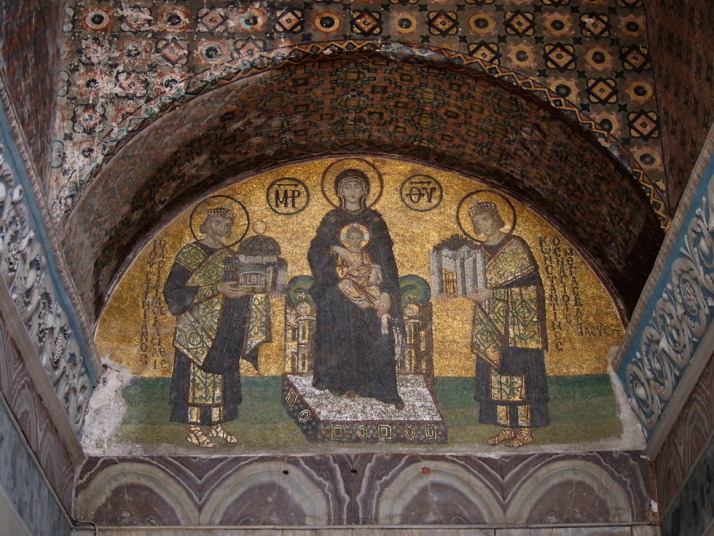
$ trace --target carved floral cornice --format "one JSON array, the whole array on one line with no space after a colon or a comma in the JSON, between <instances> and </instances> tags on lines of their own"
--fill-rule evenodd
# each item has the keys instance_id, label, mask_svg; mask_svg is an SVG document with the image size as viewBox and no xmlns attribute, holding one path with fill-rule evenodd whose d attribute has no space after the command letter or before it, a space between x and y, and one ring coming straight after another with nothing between
<instances>
[{"instance_id":1,"label":"carved floral cornice","mask_svg":"<svg viewBox=\"0 0 714 536\"><path fill-rule=\"evenodd\" d=\"M702 368L712 352L707 352L708 340L707 332L714 318L714 127L712 127L660 253L631 321L630 326L615 366L629 396L631 405L642 425L646 436L650 441L655 433L661 438L676 418L674 407L680 407L688 396L693 384L692 379L686 380L687 388L679 388L686 376L697 376L688 372ZM668 425L660 425L668 412Z\"/></svg>"},{"instance_id":2,"label":"carved floral cornice","mask_svg":"<svg viewBox=\"0 0 714 536\"><path fill-rule=\"evenodd\" d=\"M0 121L0 276L8 292L17 320L24 326L26 332L21 338L29 337L32 349L25 348L25 359L38 359L67 417L76 437L81 435L86 407L94 384L95 371L92 353L85 337L87 324L67 273L61 269L52 252L60 250L52 228L45 223L49 220L46 206L36 186L40 182L29 178L35 173L21 129L15 117L3 82L0 78L0 94L7 121Z\"/></svg>"}]
</instances>

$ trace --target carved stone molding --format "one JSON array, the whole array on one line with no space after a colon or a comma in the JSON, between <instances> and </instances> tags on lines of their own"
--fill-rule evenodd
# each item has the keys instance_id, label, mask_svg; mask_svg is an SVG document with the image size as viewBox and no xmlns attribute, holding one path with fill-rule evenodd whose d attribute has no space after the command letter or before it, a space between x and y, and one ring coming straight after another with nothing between
<instances>
[{"instance_id":1,"label":"carved stone molding","mask_svg":"<svg viewBox=\"0 0 714 536\"><path fill-rule=\"evenodd\" d=\"M669 430L657 430L668 407L678 400L677 407L681 407L694 384L696 374L690 374L686 389L678 389L689 368L694 364L699 371L705 363L694 363L705 360L712 354L702 347L702 352L697 352L714 317L714 158L714 128L712 128L686 191L633 317L620 354L615 365L628 393L631 405L643 427L647 438L651 439L656 430L661 438ZM669 420L668 428L674 421L676 411Z\"/></svg>"},{"instance_id":2,"label":"carved stone molding","mask_svg":"<svg viewBox=\"0 0 714 536\"><path fill-rule=\"evenodd\" d=\"M31 351L40 362L62 406L76 437L81 434L86 407L92 388L92 382L86 363L87 358L82 335L75 330L68 311L58 291L57 282L52 278L50 261L42 243L41 234L28 206L26 189L19 182L6 156L6 147L0 143L0 276L9 294L10 299L32 345L32 349L24 349L26 354ZM33 357L25 355L26 360Z\"/></svg>"},{"instance_id":3,"label":"carved stone molding","mask_svg":"<svg viewBox=\"0 0 714 536\"><path fill-rule=\"evenodd\" d=\"M0 143L5 138L6 145L12 140L13 147L17 152L17 166L22 166L26 175L27 191L24 195L31 196L36 213L36 223L42 226L44 244L52 257L50 262L69 304L72 310L72 315L83 334L83 345L86 349L85 353L91 362L91 366L94 371L101 371L101 364L94 349L91 334L92 330L84 309L78 295L72 276L69 272L64 258L60 256L61 242L66 240L62 228L54 226L45 199L42 188L42 181L31 158L25 134L18 120L12 101L7 89L7 84L0 71L0 103L7 119L7 128L0 123Z\"/></svg>"}]
</instances>

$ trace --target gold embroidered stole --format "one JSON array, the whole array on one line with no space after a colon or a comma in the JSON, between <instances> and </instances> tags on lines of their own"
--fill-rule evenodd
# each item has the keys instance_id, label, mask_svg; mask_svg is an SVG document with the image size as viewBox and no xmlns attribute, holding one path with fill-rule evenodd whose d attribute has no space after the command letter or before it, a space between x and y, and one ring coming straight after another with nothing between
<instances>
[{"instance_id":1,"label":"gold embroidered stole","mask_svg":"<svg viewBox=\"0 0 714 536\"><path fill-rule=\"evenodd\" d=\"M506 347L533 348L542 348L541 328L538 323L538 294L536 285L522 287L502 288L510 283L533 272L537 267L530 259L526 244L522 241L509 236L506 243L486 263L487 286L494 291L487 308L480 304L475 304L472 331L472 351L495 367L499 368L502 351Z\"/></svg>"},{"instance_id":2,"label":"gold embroidered stole","mask_svg":"<svg viewBox=\"0 0 714 536\"><path fill-rule=\"evenodd\" d=\"M267 293L259 293L251 295L250 314L246 339L243 350L242 356L248 354L254 349L264 342L268 342L272 340L270 328L270 323L269 298Z\"/></svg>"},{"instance_id":3,"label":"gold embroidered stole","mask_svg":"<svg viewBox=\"0 0 714 536\"><path fill-rule=\"evenodd\" d=\"M222 311L224 297L217 289L217 284L223 281L223 273L225 260L234 253L230 248L221 248L209 256L196 242L182 247L175 260L192 273L186 286L198 287L198 291L189 310L177 317L174 346L189 357L197 365L202 365L215 339Z\"/></svg>"}]
</instances>

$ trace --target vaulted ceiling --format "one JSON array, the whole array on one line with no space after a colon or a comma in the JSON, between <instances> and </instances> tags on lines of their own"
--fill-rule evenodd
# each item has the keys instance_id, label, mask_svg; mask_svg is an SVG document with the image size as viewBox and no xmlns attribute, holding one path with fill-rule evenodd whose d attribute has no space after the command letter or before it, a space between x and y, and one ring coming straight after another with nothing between
<instances>
[{"instance_id":1,"label":"vaulted ceiling","mask_svg":"<svg viewBox=\"0 0 714 536\"><path fill-rule=\"evenodd\" d=\"M98 310L119 267L153 230L201 195L250 173L293 160L328 154L363 153L400 156L436 164L484 179L511 192L547 216L583 248L611 281L629 311L634 305L647 272L633 268L651 266L654 255L651 245L662 240L660 223L641 187L626 168L606 151L582 125L527 92L472 68L436 65L432 60L398 60L379 54L347 52L335 59L310 58L242 77L190 99L175 100L154 116L149 116L115 154L106 159L93 180L67 216L67 254L87 305L93 302Z\"/></svg>"},{"instance_id":2,"label":"vaulted ceiling","mask_svg":"<svg viewBox=\"0 0 714 536\"><path fill-rule=\"evenodd\" d=\"M505 10L489 1L471 6L429 8L408 3L325 6L296 4L283 6L185 3L156 9L151 2L121 8L86 2L70 2L61 89L60 132L54 144L48 206L66 233L64 248L89 316L95 318L118 271L156 227L167 221L193 198L249 173L296 159L339 153L391 154L430 162L485 179L513 193L547 216L585 251L610 283L627 314L634 305L670 215L668 188L663 174L657 114L647 110L654 103L650 60L646 47L644 14L636 1L616 11L591 6Z\"/></svg>"}]
</instances>

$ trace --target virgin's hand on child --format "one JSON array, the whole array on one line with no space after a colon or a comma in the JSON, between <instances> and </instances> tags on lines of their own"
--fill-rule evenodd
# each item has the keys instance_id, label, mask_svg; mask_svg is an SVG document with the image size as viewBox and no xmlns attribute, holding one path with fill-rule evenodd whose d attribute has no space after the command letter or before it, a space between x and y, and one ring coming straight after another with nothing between
<instances>
[{"instance_id":1,"label":"virgin's hand on child","mask_svg":"<svg viewBox=\"0 0 714 536\"><path fill-rule=\"evenodd\" d=\"M378 307L377 312L378 316L382 316L388 313L391 306L391 299L389 295L385 291L379 296Z\"/></svg>"}]
</instances>

